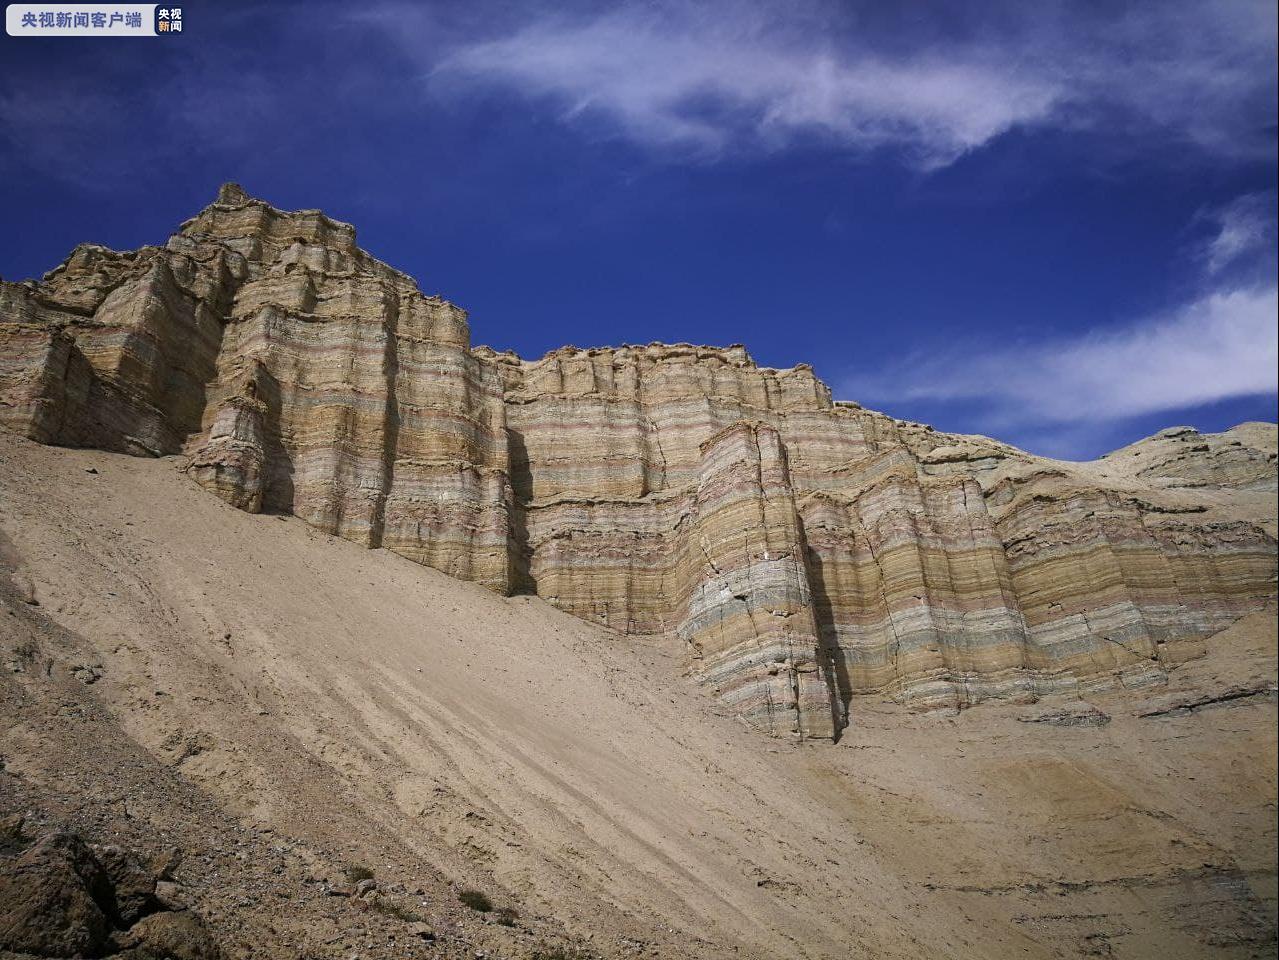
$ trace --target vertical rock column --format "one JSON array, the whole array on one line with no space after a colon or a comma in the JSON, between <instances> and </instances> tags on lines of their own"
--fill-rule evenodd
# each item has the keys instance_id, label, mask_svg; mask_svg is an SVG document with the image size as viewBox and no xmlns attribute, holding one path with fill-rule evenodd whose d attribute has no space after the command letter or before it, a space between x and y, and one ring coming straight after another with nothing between
<instances>
[{"instance_id":1,"label":"vertical rock column","mask_svg":"<svg viewBox=\"0 0 1279 960\"><path fill-rule=\"evenodd\" d=\"M0 324L0 425L41 443L56 443L60 438L60 429L66 414L66 377L74 350L74 339L57 327L15 322ZM23 292L23 288L15 284L0 290L0 312L7 306L6 295L12 291Z\"/></svg>"},{"instance_id":2,"label":"vertical rock column","mask_svg":"<svg viewBox=\"0 0 1279 960\"><path fill-rule=\"evenodd\" d=\"M257 359L250 359L236 389L219 404L206 440L193 453L187 471L198 483L239 509L254 513L259 512L263 505L264 469L266 463L264 418L268 412L263 384L271 376Z\"/></svg>"},{"instance_id":3,"label":"vertical rock column","mask_svg":"<svg viewBox=\"0 0 1279 960\"><path fill-rule=\"evenodd\" d=\"M394 313L395 328L387 356L388 408L384 437L387 478L379 544L388 549L458 578L480 583L501 594L509 593L512 581L511 528L512 494L508 478L509 454L501 376L497 366L472 354L465 312L439 299L424 297L414 289L402 291Z\"/></svg>"},{"instance_id":4,"label":"vertical rock column","mask_svg":"<svg viewBox=\"0 0 1279 960\"><path fill-rule=\"evenodd\" d=\"M736 422L701 445L701 465L693 523L686 542L686 569L691 582L687 613L679 632L692 649L702 681L743 716L777 736L830 737L836 733L839 701L822 665L805 562L802 534L780 436L775 429L758 423Z\"/></svg>"}]
</instances>

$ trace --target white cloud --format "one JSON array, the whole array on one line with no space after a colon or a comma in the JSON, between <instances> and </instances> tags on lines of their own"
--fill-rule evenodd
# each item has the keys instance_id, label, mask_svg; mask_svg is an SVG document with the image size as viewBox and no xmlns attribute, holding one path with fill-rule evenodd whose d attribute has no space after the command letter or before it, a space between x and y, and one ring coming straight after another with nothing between
<instances>
[{"instance_id":1,"label":"white cloud","mask_svg":"<svg viewBox=\"0 0 1279 960\"><path fill-rule=\"evenodd\" d=\"M1217 210L1211 212L1206 216L1215 226L1216 232L1203 246L1201 256L1208 271L1215 274L1229 267L1261 258L1273 265L1276 230L1276 196L1274 191L1246 194Z\"/></svg>"},{"instance_id":2,"label":"white cloud","mask_svg":"<svg viewBox=\"0 0 1279 960\"><path fill-rule=\"evenodd\" d=\"M963 350L911 361L874 377L854 378L842 386L848 396L868 402L935 400L977 401L984 408L986 428L1005 430L1018 425L1104 421L1187 408L1237 397L1276 393L1279 358L1275 320L1279 305L1274 284L1269 287L1215 291L1170 313L1120 328L1054 342Z\"/></svg>"},{"instance_id":3,"label":"white cloud","mask_svg":"<svg viewBox=\"0 0 1279 960\"><path fill-rule=\"evenodd\" d=\"M1016 5L946 36L908 20L889 29L860 29L855 17L835 13L840 8L779 6L766 3L628 5L576 20L548 14L485 40L468 41L440 60L426 51L436 88L452 92L479 87L500 88L553 104L567 122L598 121L643 144L716 156L743 147L777 147L802 136L824 136L857 153L892 146L924 168L942 166L1018 126L1156 131L1220 154L1273 151L1273 135L1251 127L1273 123L1274 6L1260 1L1209 3L1165 2L1111 13L1102 8L1050 4Z\"/></svg>"},{"instance_id":4,"label":"white cloud","mask_svg":"<svg viewBox=\"0 0 1279 960\"><path fill-rule=\"evenodd\" d=\"M601 116L617 123L626 134L645 142L719 152L745 133L761 141L784 139L802 130L827 134L851 146L867 149L888 144L906 145L927 165L948 162L1015 124L1042 115L1052 103L1053 91L1032 77L1020 80L974 60L922 57L910 63L890 62L867 55L851 60L830 51L810 51L734 22L730 29L699 20L682 24L625 9L581 25L537 23L504 38L463 48L438 66L438 77L505 84L561 102L566 117Z\"/></svg>"}]
</instances>

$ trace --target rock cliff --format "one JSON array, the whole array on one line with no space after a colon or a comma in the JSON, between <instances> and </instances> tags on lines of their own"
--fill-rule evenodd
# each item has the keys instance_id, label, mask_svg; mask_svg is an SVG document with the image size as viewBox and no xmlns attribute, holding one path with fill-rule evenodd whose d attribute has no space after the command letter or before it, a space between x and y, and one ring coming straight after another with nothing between
<instances>
[{"instance_id":1,"label":"rock cliff","mask_svg":"<svg viewBox=\"0 0 1279 960\"><path fill-rule=\"evenodd\" d=\"M1205 638L1275 596L1276 548L1273 507L1239 506L1239 497L1274 498L1275 426L1250 425L1213 437L1180 427L1088 465L1044 460L986 438L953 436L837 401L806 364L785 371L758 367L743 349L654 344L600 349L561 348L534 362L471 344L466 314L357 247L354 228L314 211L282 212L229 186L162 246L124 253L84 244L39 282L0 283L0 424L38 441L147 455L180 455L193 480L242 510L290 512L329 534L396 553L502 593L533 592L572 614L627 633L675 633L685 641L694 674L736 711L774 734L829 738L845 725L852 697L875 692L923 707L959 708L982 700L1160 683L1170 668L1202 652Z\"/></svg>"}]
</instances>

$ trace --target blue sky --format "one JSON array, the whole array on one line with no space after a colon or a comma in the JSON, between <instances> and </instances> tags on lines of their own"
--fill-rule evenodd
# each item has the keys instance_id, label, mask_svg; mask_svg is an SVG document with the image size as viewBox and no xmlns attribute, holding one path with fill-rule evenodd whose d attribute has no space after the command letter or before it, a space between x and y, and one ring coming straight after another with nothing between
<instances>
[{"instance_id":1,"label":"blue sky","mask_svg":"<svg viewBox=\"0 0 1279 960\"><path fill-rule=\"evenodd\" d=\"M142 39L0 39L0 277L38 277L86 239L122 249L160 241L232 179L281 208L317 207L357 225L362 246L470 311L474 340L535 357L556 346L681 341L746 344L761 364L811 362L841 397L954 431L989 433L1045 455L1088 458L1173 423L1209 429L1276 416L1275 17L1274 2L1038 3L470 3L273 3L185 3L183 35Z\"/></svg>"}]
</instances>

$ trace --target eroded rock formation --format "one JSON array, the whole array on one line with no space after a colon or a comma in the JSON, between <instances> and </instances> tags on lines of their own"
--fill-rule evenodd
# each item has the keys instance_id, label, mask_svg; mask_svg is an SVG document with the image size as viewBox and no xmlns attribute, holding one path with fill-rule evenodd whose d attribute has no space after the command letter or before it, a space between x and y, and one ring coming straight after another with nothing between
<instances>
[{"instance_id":1,"label":"eroded rock formation","mask_svg":"<svg viewBox=\"0 0 1279 960\"><path fill-rule=\"evenodd\" d=\"M825 738L839 731L855 694L884 693L926 707L961 707L987 698L1160 682L1169 667L1197 653L1207 635L1275 596L1274 527L1183 496L1185 488L1274 489L1274 427L1261 424L1214 438L1174 430L1088 466L1042 460L986 438L951 436L838 401L806 364L786 371L758 367L743 349L658 344L587 350L566 347L533 362L471 344L465 313L358 248L353 228L314 211L282 212L230 185L162 246L121 253L86 244L39 282L0 284L0 423L39 441L151 455L183 454L191 478L242 510L289 511L328 533L391 551L502 593L533 591L573 614L628 633L676 633L686 642L694 672L725 702L773 733Z\"/></svg>"}]
</instances>

